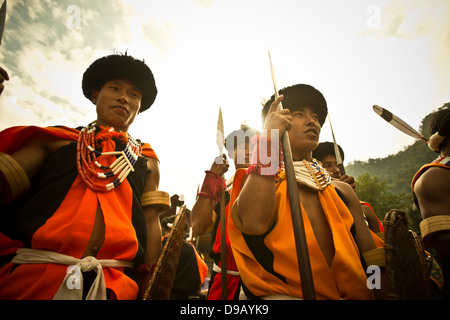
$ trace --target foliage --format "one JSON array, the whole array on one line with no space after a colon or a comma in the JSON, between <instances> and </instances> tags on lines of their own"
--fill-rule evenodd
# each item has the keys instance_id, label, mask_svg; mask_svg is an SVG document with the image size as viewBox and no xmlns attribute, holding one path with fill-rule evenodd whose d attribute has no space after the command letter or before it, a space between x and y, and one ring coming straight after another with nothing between
<instances>
[{"instance_id":1,"label":"foliage","mask_svg":"<svg viewBox=\"0 0 450 320\"><path fill-rule=\"evenodd\" d=\"M357 177L368 171L373 176L377 176L380 181L386 181L389 186L389 191L395 194L411 193L411 182L414 175L424 164L432 162L439 155L429 149L427 145L424 141L416 141L413 145L409 146L403 150L394 155L390 155L385 158L370 159L366 162L356 161L345 167L348 174Z\"/></svg>"},{"instance_id":2,"label":"foliage","mask_svg":"<svg viewBox=\"0 0 450 320\"><path fill-rule=\"evenodd\" d=\"M404 211L406 215L410 229L418 232L418 226L420 222L420 214L414 204L412 194L405 193L397 194L391 192L389 184L385 180L381 180L376 176L372 176L367 172L366 172L356 178L356 186L357 184L356 192L360 200L367 202L372 206L380 221L384 221L384 216L392 209L398 209Z\"/></svg>"},{"instance_id":3,"label":"foliage","mask_svg":"<svg viewBox=\"0 0 450 320\"><path fill-rule=\"evenodd\" d=\"M400 209L403 205L403 199L402 195L397 195L389 192L389 187L386 181L380 179L376 176L372 176L367 172L358 177L356 180L356 186L357 184L356 192L360 200L367 202L370 204L381 220L382 220L384 216L390 209L395 208Z\"/></svg>"}]
</instances>

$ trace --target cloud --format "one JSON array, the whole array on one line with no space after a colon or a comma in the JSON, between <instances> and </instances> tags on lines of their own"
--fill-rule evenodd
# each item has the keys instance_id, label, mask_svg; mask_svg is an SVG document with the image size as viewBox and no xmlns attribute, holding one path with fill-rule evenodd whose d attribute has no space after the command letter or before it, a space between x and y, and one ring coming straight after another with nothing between
<instances>
[{"instance_id":1,"label":"cloud","mask_svg":"<svg viewBox=\"0 0 450 320\"><path fill-rule=\"evenodd\" d=\"M279 87L301 82L313 84L326 96L338 141L346 151L346 160L362 160L394 153L412 141L389 129L370 109L376 103L403 117L414 126L433 108L442 105L450 95L448 83L450 49L449 0L420 1L416 0L363 0L345 1L255 0L237 1L193 0L165 1L131 0L76 1L68 0L28 0L8 2L6 29L0 52L0 60L11 76L0 99L0 129L18 124L59 125L79 126L95 119L95 108L81 93L81 77L88 65L96 59L117 50L145 60L154 72L159 92L153 107L138 117L132 127L131 135L152 144L161 160L161 188L169 192L194 192L218 152L215 140L218 109L222 108L226 133L238 128L244 119L252 126L260 129L260 100L271 96L273 88L270 78L267 50L271 52ZM367 22L372 13L366 10L375 4L380 10L380 28L369 28ZM332 139L327 124L320 135L324 141ZM66 10L73 5L79 7L79 21L74 20L77 11ZM73 22L79 22L79 27L71 28ZM186 197L194 200L195 194Z\"/></svg>"},{"instance_id":2,"label":"cloud","mask_svg":"<svg viewBox=\"0 0 450 320\"><path fill-rule=\"evenodd\" d=\"M4 39L0 53L0 58L11 77L0 101L0 113L10 115L15 111L28 113L27 119L31 120L35 119L38 125L54 125L58 120L67 125L78 125L87 116L92 117L92 105L81 95L81 77L88 64L97 58L113 51L114 47L126 33L126 28L121 27L127 23L122 13L124 8L120 1L78 1L79 28L70 28L71 15L77 13L66 9L74 3L69 0L58 1L56 0L34 1L13 2L8 8ZM7 117L1 117L0 127L4 128L13 124ZM15 102L14 109L6 103ZM13 115L11 119L19 119Z\"/></svg>"}]
</instances>

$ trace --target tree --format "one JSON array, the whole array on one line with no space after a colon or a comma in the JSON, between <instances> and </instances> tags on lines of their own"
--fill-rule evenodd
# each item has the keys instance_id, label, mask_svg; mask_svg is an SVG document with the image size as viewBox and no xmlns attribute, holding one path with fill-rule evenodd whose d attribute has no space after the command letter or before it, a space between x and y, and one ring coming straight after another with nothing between
<instances>
[{"instance_id":1,"label":"tree","mask_svg":"<svg viewBox=\"0 0 450 320\"><path fill-rule=\"evenodd\" d=\"M412 193L395 194L390 191L391 187L386 180L381 180L376 176L372 176L367 172L366 172L356 178L356 192L360 200L367 202L371 205L381 222L383 222L385 215L392 209L397 209L405 212L409 229L418 232L419 228L418 226L420 222L420 214L414 204Z\"/></svg>"},{"instance_id":2,"label":"tree","mask_svg":"<svg viewBox=\"0 0 450 320\"><path fill-rule=\"evenodd\" d=\"M398 195L388 192L390 188L385 180L381 180L376 176L372 176L367 172L366 172L356 178L356 192L360 200L367 202L371 205L380 220L383 221L384 217L389 210L394 209L401 209L404 205L403 199L402 195Z\"/></svg>"}]
</instances>

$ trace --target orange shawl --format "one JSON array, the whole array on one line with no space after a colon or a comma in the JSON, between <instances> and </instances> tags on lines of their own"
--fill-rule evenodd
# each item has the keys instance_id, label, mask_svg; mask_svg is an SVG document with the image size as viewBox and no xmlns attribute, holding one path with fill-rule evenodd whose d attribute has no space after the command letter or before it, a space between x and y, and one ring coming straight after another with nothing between
<instances>
[{"instance_id":1,"label":"orange shawl","mask_svg":"<svg viewBox=\"0 0 450 320\"><path fill-rule=\"evenodd\" d=\"M134 260L138 249L138 244L135 230L132 223L132 214L133 192L127 179L117 188L108 192L95 192L88 188L78 175L64 199L58 208L53 214L32 236L32 248L54 251L77 258L81 258L88 243L93 229L97 207L100 204L103 213L105 225L105 236L104 243L98 254L96 259ZM26 264L20 265L13 270L13 264L9 263L0 270L0 299L52 299L62 282L67 270L68 266L57 264ZM36 133L42 133L68 140L78 140L78 130L64 127L51 127L47 128L33 127L14 127L1 132L0 147L1 152L13 153L28 139ZM103 268L107 288L112 289L112 299L136 299L138 292L138 284L123 273L123 268L108 268ZM11 250L11 246L20 247L17 242L2 236L0 246L6 252ZM115 147L114 141L106 137L103 141L103 151L112 151ZM146 143L143 147L143 153L147 156L157 158L150 146ZM98 159L110 164L111 159L101 160L103 156Z\"/></svg>"},{"instance_id":2,"label":"orange shawl","mask_svg":"<svg viewBox=\"0 0 450 320\"><path fill-rule=\"evenodd\" d=\"M318 194L324 212L329 222L335 247L335 255L330 269L322 254L303 206L302 211L316 295L316 299L373 299L374 295L366 286L367 275L362 267L358 248L349 229L353 226L353 217L336 192L334 187L330 185ZM298 268L288 193L286 180L282 180L277 183L276 200L277 221L274 227L267 235L264 240L264 245L274 254L273 270L279 277L269 272L258 262L253 253L249 248L241 232L230 219L228 229L233 251L243 283L255 296L263 296L272 293L302 298L301 283ZM232 206L236 200L241 190L241 182L246 172L242 171L236 173L230 204Z\"/></svg>"}]
</instances>

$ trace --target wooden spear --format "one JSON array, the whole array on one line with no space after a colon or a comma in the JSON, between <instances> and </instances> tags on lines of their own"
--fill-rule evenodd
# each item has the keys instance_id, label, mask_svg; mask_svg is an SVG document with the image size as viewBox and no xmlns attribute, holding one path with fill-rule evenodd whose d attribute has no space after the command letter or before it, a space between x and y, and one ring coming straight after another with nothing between
<instances>
[{"instance_id":1,"label":"wooden spear","mask_svg":"<svg viewBox=\"0 0 450 320\"><path fill-rule=\"evenodd\" d=\"M227 300L227 268L226 245L226 231L225 208L225 188L224 188L221 195L220 206L220 236L221 258L221 296L222 300ZM222 115L221 108L219 108L219 114L217 128L217 137L216 141L219 148L220 155L222 155L224 144L225 144L223 119Z\"/></svg>"},{"instance_id":2,"label":"wooden spear","mask_svg":"<svg viewBox=\"0 0 450 320\"><path fill-rule=\"evenodd\" d=\"M286 130L282 137L282 147L286 176L288 190L290 203L294 235L300 276L302 287L303 298L306 300L315 300L315 292L308 250L302 215L298 188L294 170L292 154L288 134ZM269 56L272 79L275 92L275 98L276 100L279 96L277 85L269 50ZM283 109L281 101L279 105L279 110Z\"/></svg>"},{"instance_id":3,"label":"wooden spear","mask_svg":"<svg viewBox=\"0 0 450 320\"><path fill-rule=\"evenodd\" d=\"M333 128L331 122L330 115L328 112L328 117L330 125L332 135L334 144L334 148L337 165L340 171L340 176L346 174L341 153L340 152L339 147L336 141L334 134Z\"/></svg>"}]
</instances>

